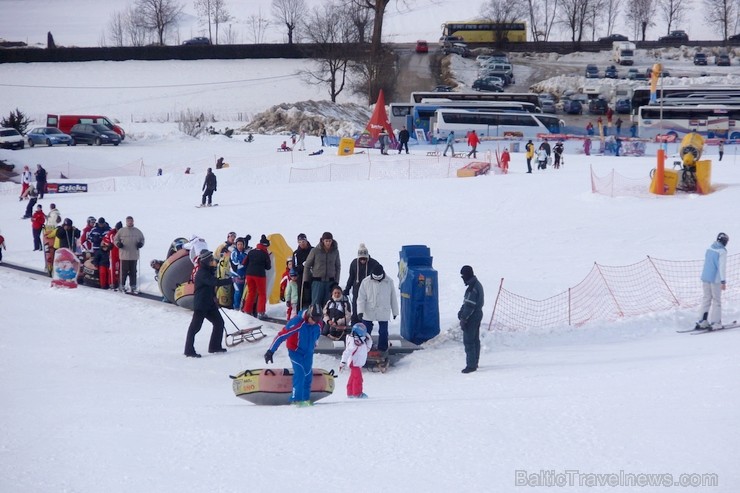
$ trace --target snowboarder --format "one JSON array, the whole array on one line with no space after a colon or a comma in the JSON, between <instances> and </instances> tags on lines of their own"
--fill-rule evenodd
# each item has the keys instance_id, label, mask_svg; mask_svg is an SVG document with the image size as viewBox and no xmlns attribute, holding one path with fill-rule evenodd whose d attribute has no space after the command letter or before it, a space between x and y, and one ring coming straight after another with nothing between
<instances>
[{"instance_id":1,"label":"snowboarder","mask_svg":"<svg viewBox=\"0 0 740 493\"><path fill-rule=\"evenodd\" d=\"M347 397L364 399L368 397L363 390L363 384L362 367L366 364L368 354L372 346L372 339L366 330L364 324L358 323L352 327L351 336L347 338L345 349L341 357L340 372L349 366L350 374L347 384Z\"/></svg>"},{"instance_id":2,"label":"snowboarder","mask_svg":"<svg viewBox=\"0 0 740 493\"><path fill-rule=\"evenodd\" d=\"M458 314L458 318L460 322L460 326L463 332L463 340L466 356L466 366L461 373L470 373L476 371L479 363L480 349L480 326L483 314L482 310L484 303L484 292L482 286L475 275L471 266L466 265L461 268L461 277L467 287L465 292L463 304Z\"/></svg>"},{"instance_id":3,"label":"snowboarder","mask_svg":"<svg viewBox=\"0 0 740 493\"><path fill-rule=\"evenodd\" d=\"M212 172L212 168L208 168L207 172L202 188L203 192L201 206L202 207L206 206L206 198L207 200L207 206L210 207L212 206L212 197L213 193L217 190L217 182L216 175Z\"/></svg>"},{"instance_id":4,"label":"snowboarder","mask_svg":"<svg viewBox=\"0 0 740 493\"><path fill-rule=\"evenodd\" d=\"M313 304L309 309L304 311L289 321L277 335L264 355L265 364L273 363L273 356L281 344L285 341L293 368L292 391L291 402L298 407L311 406L310 395L311 385L313 378L313 359L315 346L321 332L321 310L319 306Z\"/></svg>"},{"instance_id":5,"label":"snowboarder","mask_svg":"<svg viewBox=\"0 0 740 493\"><path fill-rule=\"evenodd\" d=\"M728 234L720 232L716 240L707 250L705 254L705 260L701 276L703 291L703 297L700 312L701 319L697 323L695 329L717 329L722 327L721 318L721 292L726 289L726 267L727 253L726 246L729 240Z\"/></svg>"},{"instance_id":6,"label":"snowboarder","mask_svg":"<svg viewBox=\"0 0 740 493\"><path fill-rule=\"evenodd\" d=\"M215 299L215 288L231 284L231 278L217 279L215 275L217 263L211 251L205 250L199 256L200 267L195 278L193 316L187 332L184 353L186 357L201 358L200 354L195 351L194 344L195 335L199 332L205 319L209 320L213 324L208 353L222 353L227 351L221 345L224 329L224 322Z\"/></svg>"}]
</instances>

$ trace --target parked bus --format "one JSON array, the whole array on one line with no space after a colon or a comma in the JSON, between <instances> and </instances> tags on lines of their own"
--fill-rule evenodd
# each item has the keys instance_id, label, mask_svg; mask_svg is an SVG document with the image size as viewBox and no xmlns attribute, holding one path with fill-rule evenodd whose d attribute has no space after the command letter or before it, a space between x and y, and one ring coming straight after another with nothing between
<instances>
[{"instance_id":1,"label":"parked bus","mask_svg":"<svg viewBox=\"0 0 740 493\"><path fill-rule=\"evenodd\" d=\"M519 93L503 92L499 93L487 92L447 92L443 93L426 91L428 92L411 92L410 103L420 103L426 100L434 100L443 99L453 101L514 101L532 103L539 107L539 95L534 93Z\"/></svg>"},{"instance_id":2,"label":"parked bus","mask_svg":"<svg viewBox=\"0 0 740 493\"><path fill-rule=\"evenodd\" d=\"M474 20L472 21L448 21L442 25L443 34L443 38L447 36L460 36L465 43L494 43L500 40L507 42L519 43L527 41L527 24L519 21L503 23L486 20Z\"/></svg>"},{"instance_id":3,"label":"parked bus","mask_svg":"<svg viewBox=\"0 0 740 493\"><path fill-rule=\"evenodd\" d=\"M740 89L736 86L669 86L671 87L658 88L657 97L665 102L670 98L700 98L704 95L724 95L727 97L735 97L740 98ZM637 114L638 108L650 104L650 87L640 87L634 89L631 100L631 104L633 115Z\"/></svg>"},{"instance_id":4,"label":"parked bus","mask_svg":"<svg viewBox=\"0 0 740 493\"><path fill-rule=\"evenodd\" d=\"M494 112L448 109L440 109L436 111L434 126L434 135L438 138L446 138L450 131L455 131L456 135L464 137L468 131L474 131L480 135L490 137L536 138L538 134L557 133L561 131L562 121L554 116L521 112Z\"/></svg>"},{"instance_id":5,"label":"parked bus","mask_svg":"<svg viewBox=\"0 0 740 493\"><path fill-rule=\"evenodd\" d=\"M436 110L441 108L456 109L467 109L473 111L499 111L541 113L540 108L532 103L499 101L472 102L468 101L451 101L443 99L437 100L425 100L421 103L416 104L402 103L391 103L389 117L393 128L400 128L405 125L409 130L422 129L426 133L432 128L430 121L434 118Z\"/></svg>"},{"instance_id":6,"label":"parked bus","mask_svg":"<svg viewBox=\"0 0 740 493\"><path fill-rule=\"evenodd\" d=\"M668 106L648 105L638 109L638 129L640 138L654 138L659 135L667 135L672 140L681 140L688 132L695 131L707 138L740 139L740 105L733 106L727 105Z\"/></svg>"}]
</instances>

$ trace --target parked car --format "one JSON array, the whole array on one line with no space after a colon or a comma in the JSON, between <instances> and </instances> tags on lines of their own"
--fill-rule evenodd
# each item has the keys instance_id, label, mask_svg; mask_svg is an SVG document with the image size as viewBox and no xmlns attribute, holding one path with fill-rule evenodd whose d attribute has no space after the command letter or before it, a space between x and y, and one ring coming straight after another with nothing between
<instances>
[{"instance_id":1,"label":"parked car","mask_svg":"<svg viewBox=\"0 0 740 493\"><path fill-rule=\"evenodd\" d=\"M476 58L476 62L480 65L482 65L488 60L491 58L491 55L478 55Z\"/></svg>"},{"instance_id":2,"label":"parked car","mask_svg":"<svg viewBox=\"0 0 740 493\"><path fill-rule=\"evenodd\" d=\"M501 78L493 76L495 77L486 77L480 78L475 80L472 85L472 89L477 90L496 92L503 92L503 84Z\"/></svg>"},{"instance_id":3,"label":"parked car","mask_svg":"<svg viewBox=\"0 0 740 493\"><path fill-rule=\"evenodd\" d=\"M693 58L693 64L696 65L707 65L707 57L705 53L696 53Z\"/></svg>"},{"instance_id":4,"label":"parked car","mask_svg":"<svg viewBox=\"0 0 740 493\"><path fill-rule=\"evenodd\" d=\"M567 114L579 115L583 113L583 109L582 105L580 101L575 99L565 99L563 102L563 111Z\"/></svg>"},{"instance_id":5,"label":"parked car","mask_svg":"<svg viewBox=\"0 0 740 493\"><path fill-rule=\"evenodd\" d=\"M718 66L730 66L731 64L730 58L728 54L720 54L715 57L715 64Z\"/></svg>"},{"instance_id":6,"label":"parked car","mask_svg":"<svg viewBox=\"0 0 740 493\"><path fill-rule=\"evenodd\" d=\"M690 40L686 32L682 30L673 30L668 35L660 37L658 40L660 42L686 42Z\"/></svg>"},{"instance_id":7,"label":"parked car","mask_svg":"<svg viewBox=\"0 0 740 493\"><path fill-rule=\"evenodd\" d=\"M553 114L557 112L554 100L550 99L541 99L540 102L540 107L543 113L548 113Z\"/></svg>"},{"instance_id":8,"label":"parked car","mask_svg":"<svg viewBox=\"0 0 740 493\"><path fill-rule=\"evenodd\" d=\"M627 98L622 99L618 99L615 104L615 112L619 114L631 114L631 100Z\"/></svg>"},{"instance_id":9,"label":"parked car","mask_svg":"<svg viewBox=\"0 0 740 493\"><path fill-rule=\"evenodd\" d=\"M443 36L439 38L439 42L443 45L450 44L458 42L464 42L464 40L462 37L458 36L450 35L452 36Z\"/></svg>"},{"instance_id":10,"label":"parked car","mask_svg":"<svg viewBox=\"0 0 740 493\"><path fill-rule=\"evenodd\" d=\"M183 42L182 45L210 45L211 43L208 37L194 37Z\"/></svg>"},{"instance_id":11,"label":"parked car","mask_svg":"<svg viewBox=\"0 0 740 493\"><path fill-rule=\"evenodd\" d=\"M470 57L471 53L467 45L463 43L454 43L450 46L445 46L442 52L446 55L451 54L457 54L465 58Z\"/></svg>"},{"instance_id":12,"label":"parked car","mask_svg":"<svg viewBox=\"0 0 740 493\"><path fill-rule=\"evenodd\" d=\"M627 73L626 76L626 78L630 80L634 80L635 76L639 73L639 70L636 68L630 68Z\"/></svg>"},{"instance_id":13,"label":"parked car","mask_svg":"<svg viewBox=\"0 0 740 493\"><path fill-rule=\"evenodd\" d=\"M73 140L71 136L62 132L58 128L52 127L37 127L28 132L27 137L28 143L30 147L38 144L52 146L56 144L71 145L73 144Z\"/></svg>"},{"instance_id":14,"label":"parked car","mask_svg":"<svg viewBox=\"0 0 740 493\"><path fill-rule=\"evenodd\" d=\"M0 128L0 148L11 149L23 149L25 145L25 141L23 137L16 129L12 128Z\"/></svg>"},{"instance_id":15,"label":"parked car","mask_svg":"<svg viewBox=\"0 0 740 493\"><path fill-rule=\"evenodd\" d=\"M120 136L116 133L110 130L105 126L101 124L76 124L71 128L70 135L74 141L74 145L80 143L85 143L91 145L113 144L115 146L119 145L121 141Z\"/></svg>"},{"instance_id":16,"label":"parked car","mask_svg":"<svg viewBox=\"0 0 740 493\"><path fill-rule=\"evenodd\" d=\"M740 42L740 33L739 33L728 37L728 41L736 42Z\"/></svg>"},{"instance_id":17,"label":"parked car","mask_svg":"<svg viewBox=\"0 0 740 493\"><path fill-rule=\"evenodd\" d=\"M508 72L497 70L484 70L479 73L479 78L492 77L498 77L503 80L504 86L505 87L513 83L512 77Z\"/></svg>"},{"instance_id":18,"label":"parked car","mask_svg":"<svg viewBox=\"0 0 740 493\"><path fill-rule=\"evenodd\" d=\"M423 40L418 40L415 49L416 53L428 53L428 45L427 41Z\"/></svg>"},{"instance_id":19,"label":"parked car","mask_svg":"<svg viewBox=\"0 0 740 493\"><path fill-rule=\"evenodd\" d=\"M445 85L437 85L433 90L433 92L452 92L453 88L451 86Z\"/></svg>"},{"instance_id":20,"label":"parked car","mask_svg":"<svg viewBox=\"0 0 740 493\"><path fill-rule=\"evenodd\" d=\"M593 115L601 115L606 114L609 107L608 103L605 99L601 98L597 98L589 100L589 113Z\"/></svg>"},{"instance_id":21,"label":"parked car","mask_svg":"<svg viewBox=\"0 0 740 493\"><path fill-rule=\"evenodd\" d=\"M617 79L618 77L618 71L617 69L614 65L610 65L612 66L607 67L604 72L604 77L606 78Z\"/></svg>"},{"instance_id":22,"label":"parked car","mask_svg":"<svg viewBox=\"0 0 740 493\"><path fill-rule=\"evenodd\" d=\"M652 68L648 66L645 73L645 77L646 79L650 79L652 75ZM659 76L660 77L669 77L671 76L670 72L666 69L664 68L661 72Z\"/></svg>"},{"instance_id":23,"label":"parked car","mask_svg":"<svg viewBox=\"0 0 740 493\"><path fill-rule=\"evenodd\" d=\"M588 78L599 78L599 70L597 66L593 64L589 64L586 66L585 73L585 77Z\"/></svg>"},{"instance_id":24,"label":"parked car","mask_svg":"<svg viewBox=\"0 0 740 493\"><path fill-rule=\"evenodd\" d=\"M620 34L614 33L608 36L599 38L597 42L604 43L610 43L616 41L627 41L629 40L627 36L622 35Z\"/></svg>"}]
</instances>

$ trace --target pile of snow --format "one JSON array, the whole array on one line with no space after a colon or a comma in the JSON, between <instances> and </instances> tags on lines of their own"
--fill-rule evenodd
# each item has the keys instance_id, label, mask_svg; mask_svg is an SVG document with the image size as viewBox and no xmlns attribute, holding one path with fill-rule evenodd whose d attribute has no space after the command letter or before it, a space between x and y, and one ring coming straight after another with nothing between
<instances>
[{"instance_id":1,"label":"pile of snow","mask_svg":"<svg viewBox=\"0 0 740 493\"><path fill-rule=\"evenodd\" d=\"M293 103L285 103L274 106L263 112L255 115L249 123L240 130L250 132L264 134L283 134L296 133L303 129L309 134L318 135L323 125L329 135L343 136L356 134L364 129L372 113L372 110L354 103L337 104L326 101L304 101Z\"/></svg>"}]
</instances>

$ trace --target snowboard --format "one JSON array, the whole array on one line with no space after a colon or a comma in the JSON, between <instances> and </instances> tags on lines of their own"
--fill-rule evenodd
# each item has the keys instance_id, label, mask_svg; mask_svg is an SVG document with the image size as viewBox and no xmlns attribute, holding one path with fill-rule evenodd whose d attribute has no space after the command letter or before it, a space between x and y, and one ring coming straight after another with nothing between
<instances>
[{"instance_id":1,"label":"snowboard","mask_svg":"<svg viewBox=\"0 0 740 493\"><path fill-rule=\"evenodd\" d=\"M208 206L206 205L197 205L194 207L199 208L208 208ZM219 205L219 204L215 203L217 204L211 204L211 207L215 207Z\"/></svg>"},{"instance_id":2,"label":"snowboard","mask_svg":"<svg viewBox=\"0 0 740 493\"><path fill-rule=\"evenodd\" d=\"M720 328L712 329L710 328L706 329L702 329L691 331L692 335L696 335L708 333L713 332L717 332L723 330L732 329L740 327L740 323L739 325L736 320L731 323L727 324L723 324Z\"/></svg>"}]
</instances>

